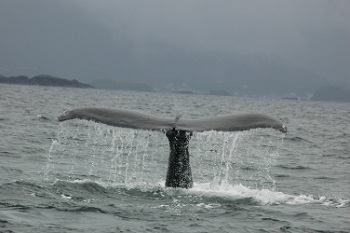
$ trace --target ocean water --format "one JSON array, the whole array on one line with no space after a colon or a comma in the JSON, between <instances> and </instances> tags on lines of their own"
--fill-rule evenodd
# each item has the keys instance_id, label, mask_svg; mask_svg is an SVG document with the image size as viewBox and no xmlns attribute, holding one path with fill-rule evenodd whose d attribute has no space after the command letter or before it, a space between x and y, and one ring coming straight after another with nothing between
<instances>
[{"instance_id":1,"label":"ocean water","mask_svg":"<svg viewBox=\"0 0 350 233\"><path fill-rule=\"evenodd\" d=\"M350 104L249 98L157 93L128 92L82 89L28 86L0 85L0 232L350 232ZM116 128L83 120L73 120L60 123L56 117L65 110L83 106L102 106L129 109L159 116L170 117L196 118L230 114L256 112L274 116L286 123L289 131L285 134L269 129L259 129L242 132L225 133L213 131L193 134L189 147L194 183L193 189L177 189L164 187L169 151L167 139L162 131L148 131Z\"/></svg>"}]
</instances>

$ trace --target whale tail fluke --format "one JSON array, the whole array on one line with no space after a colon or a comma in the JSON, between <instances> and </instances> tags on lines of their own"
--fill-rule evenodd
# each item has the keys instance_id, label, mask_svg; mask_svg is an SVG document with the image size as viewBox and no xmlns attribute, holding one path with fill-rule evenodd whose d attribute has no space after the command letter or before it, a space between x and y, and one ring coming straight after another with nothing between
<instances>
[{"instance_id":1,"label":"whale tail fluke","mask_svg":"<svg viewBox=\"0 0 350 233\"><path fill-rule=\"evenodd\" d=\"M246 114L223 116L209 118L188 120L182 118L178 115L175 119L157 117L128 110L107 108L98 108L79 108L68 111L64 111L58 118L59 122L71 119L82 119L89 120L113 126L138 129L159 130L165 130L167 138L169 139L170 151L168 169L165 186L170 187L191 188L193 185L193 180L190 163L188 148L189 141L193 132L200 132L212 130L223 131L240 131L258 128L272 128L280 131L284 133L287 132L286 126L279 120L270 116L259 114Z\"/></svg>"},{"instance_id":2,"label":"whale tail fluke","mask_svg":"<svg viewBox=\"0 0 350 233\"><path fill-rule=\"evenodd\" d=\"M91 120L96 122L118 127L153 130L180 130L194 132L200 132L213 130L222 131L240 131L258 128L272 128L285 133L287 132L287 128L283 122L273 117L266 115L253 113L223 116L199 119L184 119L179 115L174 118L163 118L145 114L129 110L110 108L104 108L92 107L90 108L78 108L63 112L58 118L59 121L63 121L71 119L80 119Z\"/></svg>"}]
</instances>

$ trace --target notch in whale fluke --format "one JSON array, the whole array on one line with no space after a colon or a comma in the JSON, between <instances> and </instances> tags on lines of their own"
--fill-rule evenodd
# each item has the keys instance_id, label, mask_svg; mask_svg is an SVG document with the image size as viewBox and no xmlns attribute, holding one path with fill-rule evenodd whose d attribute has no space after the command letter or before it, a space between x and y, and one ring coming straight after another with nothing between
<instances>
[{"instance_id":1,"label":"notch in whale fluke","mask_svg":"<svg viewBox=\"0 0 350 233\"><path fill-rule=\"evenodd\" d=\"M63 112L58 118L59 121L63 121L71 119L80 119L91 120L96 122L118 127L151 130L179 130L193 132L200 132L213 130L222 131L240 131L258 128L272 128L285 133L287 132L287 128L283 122L273 117L266 115L253 113L222 116L198 119L184 119L179 116L175 118L163 118L128 110L112 108L105 108L92 107L88 108L78 108Z\"/></svg>"}]
</instances>

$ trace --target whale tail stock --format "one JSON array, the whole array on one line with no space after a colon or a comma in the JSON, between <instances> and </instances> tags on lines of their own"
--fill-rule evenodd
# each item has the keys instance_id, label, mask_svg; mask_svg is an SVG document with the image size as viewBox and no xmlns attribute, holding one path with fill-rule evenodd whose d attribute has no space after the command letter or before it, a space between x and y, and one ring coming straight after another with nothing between
<instances>
[{"instance_id":1,"label":"whale tail stock","mask_svg":"<svg viewBox=\"0 0 350 233\"><path fill-rule=\"evenodd\" d=\"M193 180L189 158L188 145L192 132L200 132L213 130L222 131L240 131L258 128L271 128L287 133L287 127L278 119L262 114L244 114L223 116L199 119L184 119L179 116L175 118L163 118L128 110L111 108L102 108L92 107L90 108L78 108L68 111L63 112L58 118L59 121L64 121L72 119L80 119L91 120L96 122L118 127L151 130L165 130L170 146L169 164L165 186L172 187L191 188L193 185Z\"/></svg>"}]
</instances>

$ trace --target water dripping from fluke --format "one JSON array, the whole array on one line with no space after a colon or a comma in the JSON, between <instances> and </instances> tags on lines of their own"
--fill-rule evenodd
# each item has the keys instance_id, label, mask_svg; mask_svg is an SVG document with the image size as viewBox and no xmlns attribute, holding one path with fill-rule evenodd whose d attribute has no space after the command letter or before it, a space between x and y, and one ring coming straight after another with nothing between
<instances>
[{"instance_id":1,"label":"water dripping from fluke","mask_svg":"<svg viewBox=\"0 0 350 233\"><path fill-rule=\"evenodd\" d=\"M69 111L65 111L58 118L59 121L64 121L72 119L80 119L91 120L95 122L117 127L147 130L162 130L166 132L170 147L170 151L167 174L165 184L166 187L181 188L193 188L193 179L188 150L190 140L193 132L218 131L228 132L249 130L259 128L271 128L286 133L288 128L278 119L262 114L244 114L223 116L200 119L184 119L179 116L172 118L163 118L128 110L109 108L100 108L93 107L89 108L77 108ZM231 165L226 162L227 171ZM91 169L95 168L93 163ZM128 160L128 153L125 158ZM234 141L237 141L238 135ZM233 154L231 150L230 156ZM96 156L94 152L92 156ZM123 153L126 153L123 149ZM226 181L228 177L225 177Z\"/></svg>"}]
</instances>

